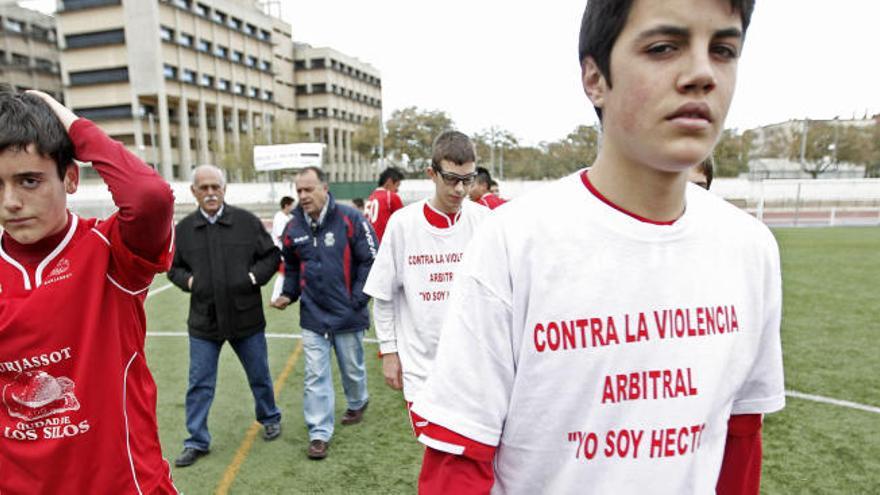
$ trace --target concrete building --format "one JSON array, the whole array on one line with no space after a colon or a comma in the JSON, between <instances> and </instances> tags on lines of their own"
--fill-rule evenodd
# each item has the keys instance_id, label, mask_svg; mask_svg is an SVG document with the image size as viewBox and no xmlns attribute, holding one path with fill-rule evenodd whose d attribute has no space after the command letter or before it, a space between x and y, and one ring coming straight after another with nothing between
<instances>
[{"instance_id":1,"label":"concrete building","mask_svg":"<svg viewBox=\"0 0 880 495\"><path fill-rule=\"evenodd\" d=\"M381 78L378 70L371 65L327 47L315 47L305 44L297 43L294 48L294 67L298 129L309 134L313 140L327 144L327 168L332 182L361 181L374 179L378 173L372 164L355 152L352 147L353 136L360 126L372 118L381 118L382 112Z\"/></svg>"},{"instance_id":2,"label":"concrete building","mask_svg":"<svg viewBox=\"0 0 880 495\"><path fill-rule=\"evenodd\" d=\"M59 66L59 54L56 43L55 18L6 2L0 5L0 81L8 83L18 90L37 89L48 93L57 98L62 98L62 84Z\"/></svg>"},{"instance_id":3,"label":"concrete building","mask_svg":"<svg viewBox=\"0 0 880 495\"><path fill-rule=\"evenodd\" d=\"M237 173L253 173L241 164L251 162L240 154L247 144L266 144L286 140L285 133L295 131L293 45L290 25L263 12L252 0L64 0L58 2L58 34L62 52L61 63L66 102L79 115L97 121L112 137L123 142L147 162L156 166L167 179L187 178L192 167L209 162L228 168L234 181Z\"/></svg>"}]
</instances>

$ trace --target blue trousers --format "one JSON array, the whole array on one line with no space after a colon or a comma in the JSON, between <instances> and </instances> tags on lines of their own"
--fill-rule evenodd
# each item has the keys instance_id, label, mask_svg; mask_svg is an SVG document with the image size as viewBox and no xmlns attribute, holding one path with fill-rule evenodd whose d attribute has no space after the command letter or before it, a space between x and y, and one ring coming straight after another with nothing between
<instances>
[{"instance_id":1,"label":"blue trousers","mask_svg":"<svg viewBox=\"0 0 880 495\"><path fill-rule=\"evenodd\" d=\"M190 336L190 352L189 383L186 395L186 426L190 436L184 442L184 446L201 450L208 450L212 439L207 424L209 412L214 396L216 384L218 360L224 342L204 339ZM257 421L264 425L281 422L281 413L275 402L273 385L268 365L267 345L264 332L261 331L251 336L229 341L244 369L255 401L255 413Z\"/></svg>"},{"instance_id":2,"label":"blue trousers","mask_svg":"<svg viewBox=\"0 0 880 495\"><path fill-rule=\"evenodd\" d=\"M305 359L304 394L303 406L305 422L308 428L310 440L330 441L334 430L334 420L335 396L331 371L330 352L334 347L348 408L354 410L362 408L368 402L367 381L364 358L363 341L364 331L325 336L312 331L303 329L302 336Z\"/></svg>"}]
</instances>

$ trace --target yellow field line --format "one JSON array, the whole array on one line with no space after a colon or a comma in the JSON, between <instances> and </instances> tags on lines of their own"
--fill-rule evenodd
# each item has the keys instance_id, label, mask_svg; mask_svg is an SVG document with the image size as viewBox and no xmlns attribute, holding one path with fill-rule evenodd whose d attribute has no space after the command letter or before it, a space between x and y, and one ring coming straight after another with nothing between
<instances>
[{"instance_id":1,"label":"yellow field line","mask_svg":"<svg viewBox=\"0 0 880 495\"><path fill-rule=\"evenodd\" d=\"M222 478L215 491L215 495L226 495L248 455L259 432L261 427L260 423L255 421L248 430L232 461L227 467ZM287 379L292 372L301 353L303 348L301 340L288 359L282 372L275 381L274 388L276 403Z\"/></svg>"}]
</instances>

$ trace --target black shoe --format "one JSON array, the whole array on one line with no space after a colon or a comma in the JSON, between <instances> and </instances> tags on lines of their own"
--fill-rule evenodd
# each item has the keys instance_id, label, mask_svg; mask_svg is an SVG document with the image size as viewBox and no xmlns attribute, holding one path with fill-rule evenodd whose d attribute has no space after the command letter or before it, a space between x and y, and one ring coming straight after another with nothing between
<instances>
[{"instance_id":1,"label":"black shoe","mask_svg":"<svg viewBox=\"0 0 880 495\"><path fill-rule=\"evenodd\" d=\"M276 439L280 436L282 428L280 423L272 423L264 425L263 438L266 441L271 441Z\"/></svg>"},{"instance_id":2,"label":"black shoe","mask_svg":"<svg viewBox=\"0 0 880 495\"><path fill-rule=\"evenodd\" d=\"M311 459L316 460L321 460L327 457L328 443L322 440L316 439L310 442L307 452L307 456Z\"/></svg>"},{"instance_id":3,"label":"black shoe","mask_svg":"<svg viewBox=\"0 0 880 495\"><path fill-rule=\"evenodd\" d=\"M369 405L367 401L361 408L357 410L353 410L349 409L345 412L341 420L341 425L351 425L356 424L362 421L365 411Z\"/></svg>"},{"instance_id":4,"label":"black shoe","mask_svg":"<svg viewBox=\"0 0 880 495\"><path fill-rule=\"evenodd\" d=\"M175 460L175 467L185 467L194 464L199 458L208 454L210 450L200 450L189 447L185 447L179 456Z\"/></svg>"}]
</instances>

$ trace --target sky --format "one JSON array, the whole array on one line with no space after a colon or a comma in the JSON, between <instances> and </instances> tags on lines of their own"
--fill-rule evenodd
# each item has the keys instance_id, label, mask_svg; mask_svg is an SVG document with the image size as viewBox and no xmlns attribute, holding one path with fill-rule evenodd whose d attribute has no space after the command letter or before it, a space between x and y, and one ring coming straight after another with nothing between
<instances>
[{"instance_id":1,"label":"sky","mask_svg":"<svg viewBox=\"0 0 880 495\"><path fill-rule=\"evenodd\" d=\"M581 87L576 42L585 0L446 0L439 2L404 0L280 0L281 17L292 25L294 40L318 47L327 45L375 66L382 74L384 118L396 109L415 106L425 110L444 110L462 132L475 133L493 126L509 130L525 144L559 140L580 125L593 125L598 121ZM880 26L880 1L870 0L758 0L739 65L738 85L726 125L741 130L791 119L864 116L880 113L880 58L876 33ZM53 0L22 2L45 11L52 11Z\"/></svg>"}]
</instances>

